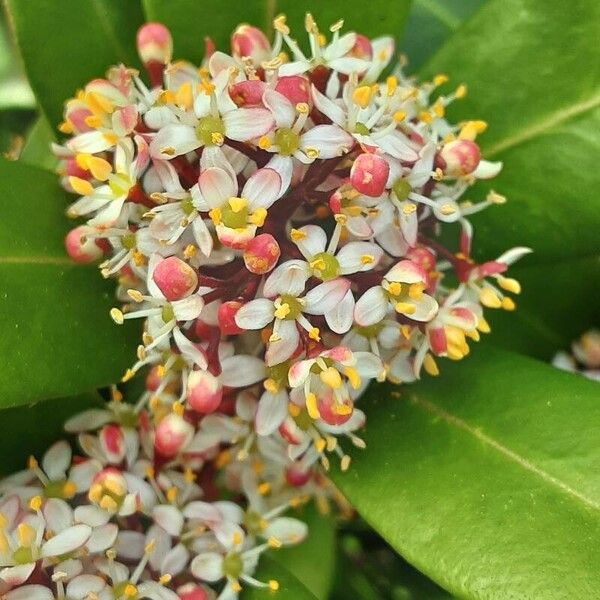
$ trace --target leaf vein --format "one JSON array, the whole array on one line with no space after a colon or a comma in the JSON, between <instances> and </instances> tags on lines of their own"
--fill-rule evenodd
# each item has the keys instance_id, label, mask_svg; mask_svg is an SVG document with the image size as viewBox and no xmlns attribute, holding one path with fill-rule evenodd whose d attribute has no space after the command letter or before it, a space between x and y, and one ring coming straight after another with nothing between
<instances>
[{"instance_id":1,"label":"leaf vein","mask_svg":"<svg viewBox=\"0 0 600 600\"><path fill-rule=\"evenodd\" d=\"M38 256L0 256L0 265L6 264L23 265L31 264L44 265L67 266L73 266L74 263L68 257Z\"/></svg>"}]
</instances>

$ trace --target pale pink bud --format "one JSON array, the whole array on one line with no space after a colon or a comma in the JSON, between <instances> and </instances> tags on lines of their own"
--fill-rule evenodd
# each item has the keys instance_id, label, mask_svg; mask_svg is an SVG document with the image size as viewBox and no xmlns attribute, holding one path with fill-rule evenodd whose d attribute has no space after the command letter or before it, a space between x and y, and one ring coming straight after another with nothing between
<instances>
[{"instance_id":1,"label":"pale pink bud","mask_svg":"<svg viewBox=\"0 0 600 600\"><path fill-rule=\"evenodd\" d=\"M269 58L270 45L268 40L262 31L248 24L241 24L233 33L231 37L231 43L232 55L236 58L251 58L255 65L259 65Z\"/></svg>"},{"instance_id":2,"label":"pale pink bud","mask_svg":"<svg viewBox=\"0 0 600 600\"><path fill-rule=\"evenodd\" d=\"M182 260L176 257L172 256L161 261L156 267L153 273L153 280L168 301L174 301L179 300L188 296L194 292L198 284L198 278L195 270Z\"/></svg>"},{"instance_id":3,"label":"pale pink bud","mask_svg":"<svg viewBox=\"0 0 600 600\"><path fill-rule=\"evenodd\" d=\"M197 412L202 413L210 413L215 411L221 403L223 391L219 378L214 376L210 372L198 370L199 371L193 371L189 374L187 384L187 400L190 407Z\"/></svg>"},{"instance_id":4,"label":"pale pink bud","mask_svg":"<svg viewBox=\"0 0 600 600\"><path fill-rule=\"evenodd\" d=\"M165 26L159 23L147 23L139 28L137 35L137 48L139 56L144 64L155 62L164 65L170 62L172 55L173 46L171 34Z\"/></svg>"},{"instance_id":5,"label":"pale pink bud","mask_svg":"<svg viewBox=\"0 0 600 600\"><path fill-rule=\"evenodd\" d=\"M372 46L370 40L365 36L360 34L356 34L356 40L354 45L351 49L348 55L353 57L358 58L365 60L370 61L372 57Z\"/></svg>"},{"instance_id":6,"label":"pale pink bud","mask_svg":"<svg viewBox=\"0 0 600 600\"><path fill-rule=\"evenodd\" d=\"M477 167L480 161L480 151L478 145L472 141L468 140L455 140L445 145L441 151L441 157L445 163L444 172L448 175L454 177L462 176L472 173Z\"/></svg>"},{"instance_id":7,"label":"pale pink bud","mask_svg":"<svg viewBox=\"0 0 600 600\"><path fill-rule=\"evenodd\" d=\"M125 455L125 441L123 432L120 426L113 424L108 424L102 428L99 434L99 438L102 448L110 463L117 464L121 462Z\"/></svg>"},{"instance_id":8,"label":"pale pink bud","mask_svg":"<svg viewBox=\"0 0 600 600\"><path fill-rule=\"evenodd\" d=\"M310 107L312 98L310 92L310 86L309 82L305 77L298 75L292 76L284 76L279 78L275 86L275 90L284 96L294 105L301 103L308 104Z\"/></svg>"},{"instance_id":9,"label":"pale pink bud","mask_svg":"<svg viewBox=\"0 0 600 600\"><path fill-rule=\"evenodd\" d=\"M246 267L251 273L263 275L269 272L274 268L278 261L281 253L280 248L278 243L272 235L265 233L257 236L250 241L246 247L243 257Z\"/></svg>"},{"instance_id":10,"label":"pale pink bud","mask_svg":"<svg viewBox=\"0 0 600 600\"><path fill-rule=\"evenodd\" d=\"M70 231L65 237L64 242L66 250L70 258L77 263L86 264L99 259L104 255L104 248L101 242L92 238L86 237L86 226L80 226Z\"/></svg>"},{"instance_id":11,"label":"pale pink bud","mask_svg":"<svg viewBox=\"0 0 600 600\"><path fill-rule=\"evenodd\" d=\"M170 413L162 419L156 428L155 435L155 450L164 457L169 458L175 456L187 446L191 440L194 434L194 427L182 417L175 413Z\"/></svg>"},{"instance_id":12,"label":"pale pink bud","mask_svg":"<svg viewBox=\"0 0 600 600\"><path fill-rule=\"evenodd\" d=\"M381 157L377 155L368 153L363 153L356 158L352 166L350 174L350 179L353 186L357 191L371 197L378 197L384 192L389 173L389 164Z\"/></svg>"},{"instance_id":13,"label":"pale pink bud","mask_svg":"<svg viewBox=\"0 0 600 600\"><path fill-rule=\"evenodd\" d=\"M181 600L213 600L215 595L212 591L203 586L192 583L187 583L177 589L177 594Z\"/></svg>"},{"instance_id":14,"label":"pale pink bud","mask_svg":"<svg viewBox=\"0 0 600 600\"><path fill-rule=\"evenodd\" d=\"M410 248L406 254L406 258L416 264L428 273L434 270L436 265L436 255L430 250L422 246L418 246L416 247Z\"/></svg>"},{"instance_id":15,"label":"pale pink bud","mask_svg":"<svg viewBox=\"0 0 600 600\"><path fill-rule=\"evenodd\" d=\"M305 485L310 480L311 476L310 470L305 470L299 466L293 465L287 468L285 472L286 481L290 486L295 487L301 487Z\"/></svg>"},{"instance_id":16,"label":"pale pink bud","mask_svg":"<svg viewBox=\"0 0 600 600\"><path fill-rule=\"evenodd\" d=\"M259 80L247 80L233 84L229 89L229 94L233 102L239 107L257 106L262 105L262 98L266 87L265 83Z\"/></svg>"},{"instance_id":17,"label":"pale pink bud","mask_svg":"<svg viewBox=\"0 0 600 600\"><path fill-rule=\"evenodd\" d=\"M241 307L242 303L235 301L228 301L220 305L218 311L218 320L220 329L223 335L236 335L244 332L244 330L238 327L235 320L235 315Z\"/></svg>"}]
</instances>

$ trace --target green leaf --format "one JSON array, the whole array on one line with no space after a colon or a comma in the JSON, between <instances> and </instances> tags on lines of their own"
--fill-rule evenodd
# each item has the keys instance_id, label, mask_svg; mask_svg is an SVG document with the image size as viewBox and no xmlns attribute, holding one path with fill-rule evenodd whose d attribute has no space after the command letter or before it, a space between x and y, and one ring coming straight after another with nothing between
<instances>
[{"instance_id":1,"label":"green leaf","mask_svg":"<svg viewBox=\"0 0 600 600\"><path fill-rule=\"evenodd\" d=\"M2 421L3 433L0 443L0 450L2 457L0 464L0 476L5 476L15 471L23 468L29 455L41 457L48 447L64 435L63 425L66 420L73 415L88 408L100 405L100 398L95 394L87 394L78 396L56 399L27 406L6 409L2 411Z\"/></svg>"},{"instance_id":2,"label":"green leaf","mask_svg":"<svg viewBox=\"0 0 600 600\"><path fill-rule=\"evenodd\" d=\"M373 386L360 401L367 414L366 451L353 451L353 465L347 473L333 472L334 481L362 516L410 563L453 594L466 598L584 598L596 596L600 580L597 564L600 559L600 444L600 393L598 384L527 358L490 348L455 365L443 364L441 377L407 387Z\"/></svg>"},{"instance_id":3,"label":"green leaf","mask_svg":"<svg viewBox=\"0 0 600 600\"><path fill-rule=\"evenodd\" d=\"M68 202L53 173L16 162L0 161L0 194L4 211L0 220L0 311L3 326L0 348L3 364L0 373L0 407L26 403L45 398L71 395L116 381L135 356L135 327L120 328L111 323L108 312L114 301L114 282L103 281L94 267L84 267L72 264L61 244L69 224L62 211Z\"/></svg>"},{"instance_id":4,"label":"green leaf","mask_svg":"<svg viewBox=\"0 0 600 600\"><path fill-rule=\"evenodd\" d=\"M597 184L597 157L600 152L600 5L594 0L577 0L567 3L532 0L491 0L449 40L425 68L425 76L441 71L469 85L469 94L465 100L455 103L451 112L452 118L480 118L489 122L489 130L480 139L485 158L504 161L504 171L493 182L493 188L510 198L506 207L494 207L472 218L477 232L476 257L493 256L513 245L529 245L536 250L531 262L548 262L559 258L589 255L597 251L600 222L600 206L594 190ZM569 47L565 52L565 33L569 31ZM486 186L480 186L478 196L484 196Z\"/></svg>"},{"instance_id":5,"label":"green leaf","mask_svg":"<svg viewBox=\"0 0 600 600\"><path fill-rule=\"evenodd\" d=\"M62 0L58 2L39 0L7 0L7 5L19 48L31 86L45 115L53 126L61 120L64 102L91 79L103 76L111 65L121 62L133 67L138 65L135 47L135 34L143 19L139 0Z\"/></svg>"},{"instance_id":6,"label":"green leaf","mask_svg":"<svg viewBox=\"0 0 600 600\"><path fill-rule=\"evenodd\" d=\"M307 589L319 600L328 600L335 564L335 524L332 518L320 515L312 505L303 510L301 515L292 514L288 515L306 521L309 530L308 537L299 545L279 550L271 555L273 559L300 580Z\"/></svg>"},{"instance_id":7,"label":"green leaf","mask_svg":"<svg viewBox=\"0 0 600 600\"><path fill-rule=\"evenodd\" d=\"M409 62L408 66L410 71L417 69L439 48L446 38L459 28L463 21L474 13L486 0L413 0L401 46L403 52L407 55Z\"/></svg>"},{"instance_id":8,"label":"green leaf","mask_svg":"<svg viewBox=\"0 0 600 600\"><path fill-rule=\"evenodd\" d=\"M39 116L31 128L26 138L25 144L19 157L20 161L26 164L50 170L54 170L57 164L57 160L50 151L50 144L56 140L51 127L43 116Z\"/></svg>"},{"instance_id":9,"label":"green leaf","mask_svg":"<svg viewBox=\"0 0 600 600\"><path fill-rule=\"evenodd\" d=\"M291 0L277 0L275 14L283 12L288 18L287 22L291 29L292 37L301 41L306 37L304 22L305 12L311 12L316 20L321 31L328 33L329 26L340 19L344 18L344 31L355 31L371 38L379 37L385 35L392 35L397 41L402 35L410 7L410 0L370 0L367 11L363 0L347 0L343 3L329 2L308 3Z\"/></svg>"},{"instance_id":10,"label":"green leaf","mask_svg":"<svg viewBox=\"0 0 600 600\"><path fill-rule=\"evenodd\" d=\"M264 30L271 24L267 14L267 0L255 0L239 3L228 3L221 0L172 0L168 2L161 0L142 0L147 20L161 22L169 28L173 36L175 58L189 60L198 65L204 55L204 37L211 37L220 50L230 52L229 38L232 32L239 23L247 22Z\"/></svg>"},{"instance_id":11,"label":"green leaf","mask_svg":"<svg viewBox=\"0 0 600 600\"><path fill-rule=\"evenodd\" d=\"M574 339L590 328L599 324L597 300L600 296L600 256L559 262L548 265L537 265L511 268L511 274L523 284L523 292L516 300L518 309L514 312L487 311L486 316L492 328L491 336L485 336L486 344L496 345L548 361L560 349L567 350Z\"/></svg>"},{"instance_id":12,"label":"green leaf","mask_svg":"<svg viewBox=\"0 0 600 600\"><path fill-rule=\"evenodd\" d=\"M274 599L281 600L316 600L316 598L308 588L288 570L273 558L271 554L261 556L259 570L257 576L261 581L267 582L270 580L276 580L279 584L279 588L276 594L264 589L253 588L248 586L245 587L241 595L241 600L270 600Z\"/></svg>"}]
</instances>

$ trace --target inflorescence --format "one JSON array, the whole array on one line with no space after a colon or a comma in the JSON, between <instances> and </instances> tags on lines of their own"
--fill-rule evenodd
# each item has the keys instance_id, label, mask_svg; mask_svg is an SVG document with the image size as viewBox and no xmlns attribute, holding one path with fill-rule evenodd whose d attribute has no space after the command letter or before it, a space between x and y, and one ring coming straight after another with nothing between
<instances>
[{"instance_id":1,"label":"inflorescence","mask_svg":"<svg viewBox=\"0 0 600 600\"><path fill-rule=\"evenodd\" d=\"M0 484L0 580L7 599L198 600L215 597L233 599L245 584L277 590L277 581L261 582L252 577L262 551L304 540L306 524L283 513L314 498L322 509L332 500L344 510L348 506L325 475L334 457L344 471L349 468L348 446L365 447L359 433L365 422L359 398L372 380L411 384L424 372L437 376L439 356L459 361L469 353L469 342L490 331L483 308L514 310L520 283L505 275L508 266L530 250L517 247L482 265L471 259L471 215L506 199L494 191L475 204L462 198L477 180L495 177L502 165L482 160L476 138L487 126L480 120L451 124L444 118L448 105L466 95L465 86L443 95L444 74L421 84L403 74L401 60L388 67L394 56L394 40L342 32L342 20L323 33L307 14L308 54L293 40L283 15L274 20L274 42L254 27L241 24L231 36L231 55L215 50L209 39L201 67L172 59L172 39L165 27L152 22L139 30L136 44L148 78L123 65L110 68L106 79L93 80L67 102L60 130L70 138L56 147L63 187L77 196L67 215L87 220L65 237L68 254L82 264L99 260L102 276L118 280L114 322L140 318L145 323L136 359L122 381L144 369L145 389L135 404L124 403L116 387L106 408L88 410L66 422L66 431L77 435L82 455L73 457L67 441L57 442L42 458ZM447 249L438 236L445 223L458 223L457 250Z\"/></svg>"}]
</instances>

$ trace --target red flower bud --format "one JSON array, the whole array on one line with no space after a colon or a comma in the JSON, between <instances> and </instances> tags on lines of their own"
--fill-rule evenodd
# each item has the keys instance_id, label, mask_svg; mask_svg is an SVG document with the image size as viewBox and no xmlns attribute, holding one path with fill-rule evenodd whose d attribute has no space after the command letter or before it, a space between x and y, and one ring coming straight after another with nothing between
<instances>
[{"instance_id":1,"label":"red flower bud","mask_svg":"<svg viewBox=\"0 0 600 600\"><path fill-rule=\"evenodd\" d=\"M248 80L233 84L229 89L229 94L233 102L239 107L246 106L257 106L262 105L262 97L266 87L265 83L259 80Z\"/></svg>"},{"instance_id":2,"label":"red flower bud","mask_svg":"<svg viewBox=\"0 0 600 600\"><path fill-rule=\"evenodd\" d=\"M477 167L480 161L480 151L478 145L472 141L468 140L455 140L445 145L441 151L441 157L445 162L445 166L444 170L447 175L454 177L466 175L472 173Z\"/></svg>"},{"instance_id":3,"label":"red flower bud","mask_svg":"<svg viewBox=\"0 0 600 600\"><path fill-rule=\"evenodd\" d=\"M239 301L229 301L220 305L218 312L218 318L219 326L223 335L236 335L244 332L244 330L238 327L235 321L235 315L242 305Z\"/></svg>"},{"instance_id":4,"label":"red flower bud","mask_svg":"<svg viewBox=\"0 0 600 600\"><path fill-rule=\"evenodd\" d=\"M80 226L70 231L65 237L64 242L67 253L72 260L78 263L85 264L97 260L103 256L104 252L104 248L101 241L96 240L92 238L87 238L85 234L86 230L86 226Z\"/></svg>"},{"instance_id":5,"label":"red flower bud","mask_svg":"<svg viewBox=\"0 0 600 600\"><path fill-rule=\"evenodd\" d=\"M294 75L296 76L284 76L279 78L275 86L275 90L287 98L292 104L305 103L311 105L310 83L304 76Z\"/></svg>"},{"instance_id":6,"label":"red flower bud","mask_svg":"<svg viewBox=\"0 0 600 600\"><path fill-rule=\"evenodd\" d=\"M317 405L321 420L325 422L326 424L334 426L341 425L347 422L352 415L353 409L353 402L348 398L341 406L336 401L332 394L327 394L318 398ZM339 410L343 408L345 410Z\"/></svg>"},{"instance_id":7,"label":"red flower bud","mask_svg":"<svg viewBox=\"0 0 600 600\"><path fill-rule=\"evenodd\" d=\"M179 300L188 296L194 292L198 284L198 278L195 270L182 260L176 257L172 256L161 261L156 267L153 274L153 279L156 284L167 300L172 301Z\"/></svg>"},{"instance_id":8,"label":"red flower bud","mask_svg":"<svg viewBox=\"0 0 600 600\"><path fill-rule=\"evenodd\" d=\"M378 197L384 192L389 172L389 164L381 157L377 155L368 153L363 153L356 158L351 168L350 177L351 182L355 189L361 193L371 197Z\"/></svg>"},{"instance_id":9,"label":"red flower bud","mask_svg":"<svg viewBox=\"0 0 600 600\"><path fill-rule=\"evenodd\" d=\"M269 42L265 35L258 29L248 24L241 24L234 32L231 37L231 43L232 55L237 58L243 58L247 57L251 58L255 65L259 66L263 61L268 60L269 56L270 46Z\"/></svg>"},{"instance_id":10,"label":"red flower bud","mask_svg":"<svg viewBox=\"0 0 600 600\"><path fill-rule=\"evenodd\" d=\"M173 44L171 35L168 29L163 25L159 23L148 23L139 28L137 35L137 50L143 64L147 64L152 62L156 62L164 65L170 62L172 55Z\"/></svg>"},{"instance_id":11,"label":"red flower bud","mask_svg":"<svg viewBox=\"0 0 600 600\"><path fill-rule=\"evenodd\" d=\"M170 413L162 419L156 428L155 435L155 450L164 457L170 458L176 455L185 448L185 447L191 440L194 434L194 427L182 417L175 413Z\"/></svg>"},{"instance_id":12,"label":"red flower bud","mask_svg":"<svg viewBox=\"0 0 600 600\"><path fill-rule=\"evenodd\" d=\"M215 411L221 403L223 391L219 378L206 371L193 371L188 375L187 388L187 401L191 408L197 412L202 413L210 413Z\"/></svg>"},{"instance_id":13,"label":"red flower bud","mask_svg":"<svg viewBox=\"0 0 600 600\"><path fill-rule=\"evenodd\" d=\"M278 261L281 253L279 245L273 236L265 233L257 236L250 241L246 247L243 256L246 267L251 273L263 275L269 272L274 268Z\"/></svg>"}]
</instances>

